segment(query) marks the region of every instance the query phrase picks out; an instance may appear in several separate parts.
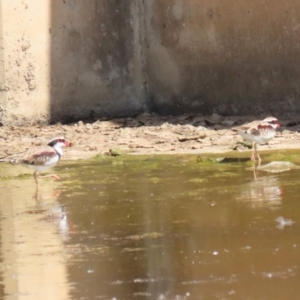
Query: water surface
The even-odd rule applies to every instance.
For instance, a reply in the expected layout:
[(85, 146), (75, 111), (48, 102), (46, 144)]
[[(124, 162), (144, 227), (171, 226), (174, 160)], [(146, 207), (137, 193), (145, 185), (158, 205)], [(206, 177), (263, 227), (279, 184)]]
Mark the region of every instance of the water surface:
[[(11, 176), (0, 181), (1, 195), (1, 282), (0, 291), (1, 299), (197, 299), (298, 299), (300, 292), (300, 231), (299, 218), (300, 214), (299, 187), (300, 169), (274, 174), (261, 171), (254, 177), (253, 171), (249, 170), (246, 162), (198, 163), (196, 156), (170, 156), (100, 158), (96, 160), (62, 163), (54, 171), (62, 177), (62, 181), (43, 180), (37, 192), (31, 175), (25, 178), (14, 177), (28, 169), (1, 164), (0, 173)], [(285, 223), (275, 221), (279, 217), (293, 221)]]

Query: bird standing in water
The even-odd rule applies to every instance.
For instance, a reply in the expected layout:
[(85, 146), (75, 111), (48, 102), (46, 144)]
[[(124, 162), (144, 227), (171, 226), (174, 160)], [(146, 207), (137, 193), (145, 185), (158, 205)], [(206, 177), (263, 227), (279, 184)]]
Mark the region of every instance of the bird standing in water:
[[(43, 171), (56, 165), (59, 161), (62, 155), (62, 147), (66, 146), (66, 147), (70, 146), (70, 143), (66, 141), (64, 137), (57, 137), (50, 140), (46, 146), (43, 146), (30, 148), (23, 152), (0, 159), (0, 162), (9, 162), (15, 164), (19, 164), (32, 169), (35, 170), (33, 174), (36, 184), (38, 185), (37, 175)], [(59, 180), (59, 178), (55, 173), (50, 175), (42, 176), (43, 177), (53, 177)]]
[(255, 157), (257, 157), (258, 163), (262, 162), (260, 156), (257, 151), (257, 144), (265, 144), (275, 137), (276, 133), (276, 129), (280, 127), (280, 125), (277, 119), (273, 117), (268, 117), (261, 121), (254, 121), (237, 127), (233, 127), (232, 130), (235, 131), (242, 136), (244, 140), (252, 142), (252, 151), (251, 160), (255, 161)]

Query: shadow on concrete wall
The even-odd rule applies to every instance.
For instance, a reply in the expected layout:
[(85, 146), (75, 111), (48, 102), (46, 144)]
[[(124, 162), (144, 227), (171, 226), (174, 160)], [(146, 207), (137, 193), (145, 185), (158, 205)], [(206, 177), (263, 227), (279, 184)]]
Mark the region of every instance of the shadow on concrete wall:
[(142, 53), (139, 49), (139, 7), (134, 0), (129, 5), (127, 1), (106, 1), (90, 0), (86, 1), (66, 0), (52, 1), (51, 34), (51, 122), (58, 120), (65, 122), (81, 119), (93, 118), (101, 116), (123, 116), (135, 114), (144, 110), (143, 97)]
[(300, 79), (300, 46), (299, 42), (300, 18), (300, 4), (293, 1), (280, 2), (268, 1), (262, 2), (256, 0), (252, 2), (243, 1), (228, 3), (223, 1), (171, 0), (154, 0), (146, 2), (146, 36), (148, 40), (147, 58), (149, 69), (150, 93), (160, 111), (167, 113), (171, 111), (175, 113), (189, 112), (212, 113), (238, 115), (256, 114), (257, 115), (291, 113), (300, 112), (300, 104), (297, 100), (300, 96), (300, 89), (297, 83)]
[(300, 96), (299, 82), (300, 78), (300, 45), (298, 35), (300, 20), (300, 5), (291, 1), (276, 3), (270, 0), (263, 3), (257, 0), (253, 2), (240, 1), (230, 4), (218, 1), (178, 0), (121, 1), (117, 0), (108, 1), (90, 0), (86, 1), (72, 0), (52, 1), (51, 52), (51, 119), (65, 122), (74, 120), (101, 117), (133, 116), (146, 111), (169, 114), (193, 113), (231, 115), (258, 115), (258, 116), (291, 114), (300, 112), (300, 104), (297, 100)]

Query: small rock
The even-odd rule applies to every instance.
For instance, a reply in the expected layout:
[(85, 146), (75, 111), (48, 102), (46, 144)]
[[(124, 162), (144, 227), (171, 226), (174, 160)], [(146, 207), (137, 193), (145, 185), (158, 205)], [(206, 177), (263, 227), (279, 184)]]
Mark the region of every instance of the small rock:
[(216, 125), (215, 123), (214, 128), (216, 130), (220, 130), (225, 128), (221, 125), (217, 124)]
[(90, 151), (96, 151), (97, 150), (97, 146), (93, 145), (90, 145), (89, 148)]
[(232, 127), (235, 122), (232, 120), (225, 120), (221, 122), (222, 125), (226, 127)]
[(206, 125), (208, 126), (212, 126), (216, 124), (220, 124), (222, 120), (222, 116), (219, 115), (214, 113), (215, 114), (213, 114), (208, 118), (207, 118), (204, 120)]
[(37, 141), (35, 141), (34, 145), (36, 146), (40, 146), (44, 144), (45, 143), (41, 143), (43, 142), (39, 140)]
[(292, 169), (299, 169), (300, 167), (290, 162), (286, 161), (273, 161), (267, 164), (258, 166), (257, 169), (272, 173), (277, 173), (291, 170)]
[(114, 156), (120, 156), (122, 154), (120, 150), (118, 149), (109, 149), (109, 155)]

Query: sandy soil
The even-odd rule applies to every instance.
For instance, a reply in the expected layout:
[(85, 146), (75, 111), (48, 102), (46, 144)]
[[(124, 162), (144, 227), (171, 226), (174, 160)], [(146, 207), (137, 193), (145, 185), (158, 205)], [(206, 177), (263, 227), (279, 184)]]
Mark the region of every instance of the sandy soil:
[[(235, 143), (243, 139), (229, 128), (257, 119), (253, 117), (223, 117), (218, 115), (204, 116), (193, 114), (187, 114), (179, 116), (160, 116), (144, 114), (135, 118), (105, 119), (96, 120), (88, 123), (80, 121), (74, 124), (65, 125), (59, 124), (44, 126), (18, 127), (0, 127), (0, 157), (20, 152), (34, 145), (38, 146), (45, 144), (50, 139), (56, 136), (63, 136), (72, 143), (71, 147), (65, 150), (63, 159), (68, 160), (72, 159), (87, 158), (97, 155), (140, 154), (168, 154), (191, 153), (195, 154), (202, 153), (222, 153), (230, 151)], [(259, 146), (259, 151), (281, 149), (300, 149), (300, 122), (296, 118), (283, 120), (279, 120), (282, 125), (276, 137), (267, 145)], [(240, 150), (247, 149), (240, 145), (234, 148)]]

